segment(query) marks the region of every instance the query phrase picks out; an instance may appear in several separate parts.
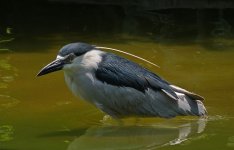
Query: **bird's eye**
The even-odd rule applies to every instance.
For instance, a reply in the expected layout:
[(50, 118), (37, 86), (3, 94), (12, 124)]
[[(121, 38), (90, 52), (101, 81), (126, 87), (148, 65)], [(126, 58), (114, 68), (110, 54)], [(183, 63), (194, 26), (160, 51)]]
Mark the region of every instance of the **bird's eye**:
[(74, 60), (73, 59), (77, 56), (73, 53), (72, 52), (69, 56), (69, 60), (70, 62)]
[(75, 57), (76, 57), (74, 53), (72, 53), (68, 55), (65, 60), (66, 60), (67, 63), (71, 63)]

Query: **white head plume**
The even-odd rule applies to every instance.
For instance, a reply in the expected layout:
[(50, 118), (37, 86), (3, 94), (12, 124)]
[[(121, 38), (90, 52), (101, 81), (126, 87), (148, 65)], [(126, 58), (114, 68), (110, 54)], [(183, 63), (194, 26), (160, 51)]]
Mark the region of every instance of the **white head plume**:
[(147, 60), (143, 58), (130, 53), (120, 50), (112, 48), (107, 47), (103, 47), (95, 46), (95, 48), (100, 49), (105, 49), (114, 51), (118, 52), (123, 53), (136, 58), (146, 62), (159, 68), (161, 68), (159, 66), (154, 63)]

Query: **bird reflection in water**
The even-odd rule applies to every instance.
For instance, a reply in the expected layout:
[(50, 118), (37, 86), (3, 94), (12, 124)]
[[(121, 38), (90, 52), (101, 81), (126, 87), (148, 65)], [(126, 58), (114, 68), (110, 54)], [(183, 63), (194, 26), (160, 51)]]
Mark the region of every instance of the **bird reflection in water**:
[(164, 124), (143, 125), (131, 126), (98, 126), (87, 129), (85, 133), (74, 140), (70, 143), (67, 149), (69, 150), (88, 149), (93, 149), (97, 150), (110, 149), (114, 150), (117, 149), (154, 149), (171, 145), (175, 145), (183, 143), (184, 141), (199, 137), (205, 129), (206, 123), (206, 119), (198, 119), (200, 120), (186, 121), (188, 122), (178, 123), (177, 121), (176, 125), (170, 121)]

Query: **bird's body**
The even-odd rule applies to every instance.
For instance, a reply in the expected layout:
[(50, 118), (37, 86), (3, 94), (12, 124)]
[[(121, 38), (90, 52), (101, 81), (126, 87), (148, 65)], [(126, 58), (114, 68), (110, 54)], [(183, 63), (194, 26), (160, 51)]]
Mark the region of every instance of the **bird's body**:
[[(111, 53), (106, 52), (99, 50), (93, 46), (83, 43), (73, 43), (62, 48), (59, 53), (56, 60), (44, 68), (42, 70), (38, 75), (42, 75), (53, 71), (50, 66), (58, 65), (58, 61), (63, 60), (63, 65), (62, 69), (64, 70), (65, 80), (68, 86), (75, 96), (79, 96), (91, 103), (104, 112), (115, 118), (120, 118), (132, 116), (147, 117), (162, 117), (169, 118), (181, 115), (192, 115), (201, 116), (206, 115), (206, 110), (202, 102), (203, 98), (198, 95), (194, 94), (176, 86), (172, 85), (155, 74), (135, 63)], [(59, 70), (58, 66), (55, 70)]]

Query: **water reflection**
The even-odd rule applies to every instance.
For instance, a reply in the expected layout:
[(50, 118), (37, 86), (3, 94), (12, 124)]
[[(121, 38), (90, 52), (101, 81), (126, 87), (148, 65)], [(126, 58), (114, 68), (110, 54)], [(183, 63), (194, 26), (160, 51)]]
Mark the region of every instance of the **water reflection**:
[(8, 89), (8, 85), (16, 79), (14, 78), (18, 76), (17, 71), (17, 69), (13, 66), (11, 65), (9, 61), (10, 59), (9, 57), (5, 57), (1, 58), (0, 56), (0, 89), (1, 89), (0, 96), (0, 111), (7, 108), (14, 106), (19, 103), (19, 100), (18, 100), (10, 95)]
[(0, 128), (0, 145), (2, 141), (3, 142), (9, 141), (13, 139), (13, 133), (14, 131), (13, 126), (9, 125), (1, 125)]
[(175, 145), (180, 144), (183, 142), (199, 135), (204, 131), (206, 124), (206, 119), (200, 119), (200, 120), (184, 123), (180, 123), (176, 126), (170, 123), (166, 124), (154, 124), (150, 126), (94, 126), (86, 130), (86, 132), (82, 135), (81, 135), (70, 143), (67, 150), (90, 149), (100, 150), (107, 149), (113, 149), (111, 150), (120, 149), (154, 149), (171, 145)]

